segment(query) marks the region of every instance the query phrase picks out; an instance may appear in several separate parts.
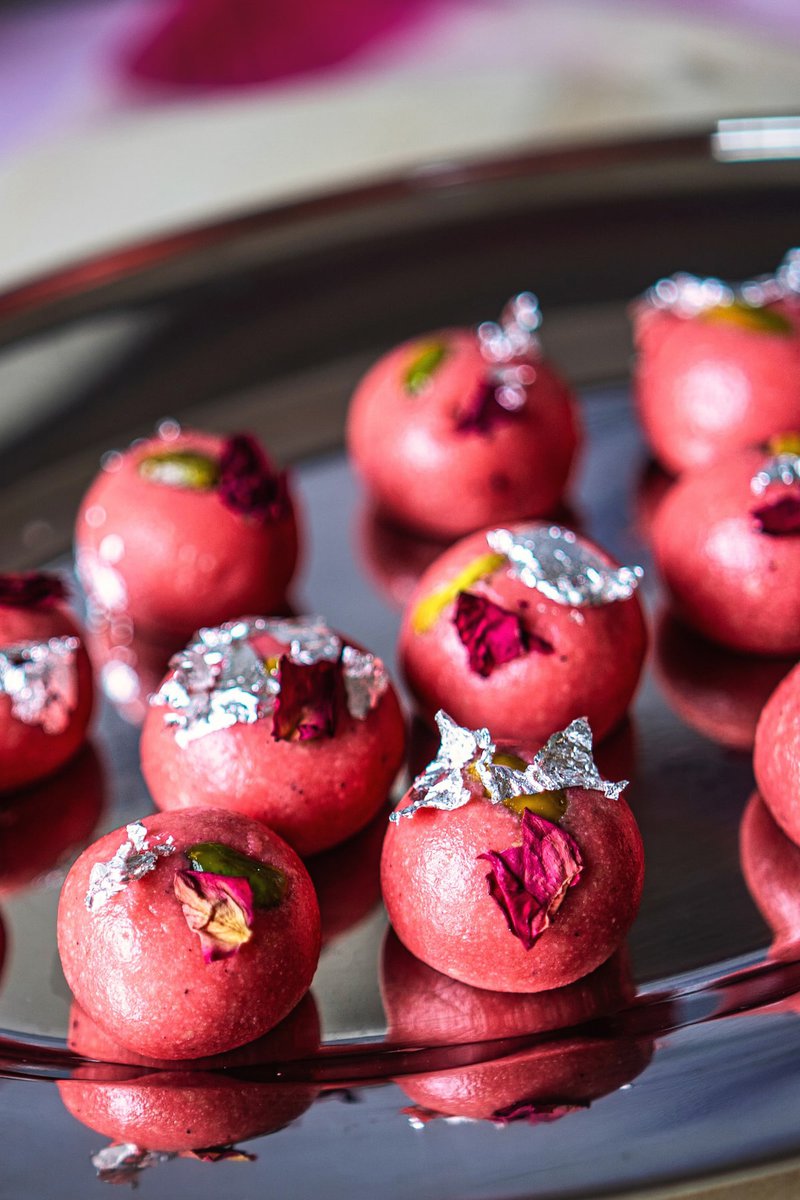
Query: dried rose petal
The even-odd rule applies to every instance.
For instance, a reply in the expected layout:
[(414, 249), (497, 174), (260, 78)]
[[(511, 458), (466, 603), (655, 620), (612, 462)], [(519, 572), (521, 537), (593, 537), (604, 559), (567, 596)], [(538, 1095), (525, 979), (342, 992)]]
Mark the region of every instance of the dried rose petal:
[(341, 660), (322, 659), (308, 664), (295, 662), (289, 655), (282, 655), (279, 661), (278, 676), (280, 688), (275, 700), (272, 735), (275, 740), (299, 741), (330, 737), (335, 733), (342, 682)]
[(795, 489), (790, 493), (769, 501), (751, 511), (755, 521), (758, 531), (775, 536), (781, 536), (793, 534), (800, 532), (800, 491)]
[(494, 380), (487, 378), (482, 380), (479, 385), (459, 412), (456, 421), (457, 432), (468, 433), (485, 433), (491, 430), (494, 426), (507, 420), (513, 416), (513, 411), (498, 401), (498, 385)]
[(585, 1110), (588, 1104), (566, 1104), (539, 1102), (531, 1100), (522, 1100), (513, 1103), (498, 1110), (492, 1114), (491, 1120), (498, 1125), (506, 1125), (517, 1122), (524, 1121), (532, 1125), (551, 1123), (569, 1114)]
[(546, 654), (553, 654), (553, 646), (541, 637), (526, 632), (519, 617), (482, 595), (469, 592), (461, 592), (458, 596), (453, 620), (461, 641), (467, 647), (470, 670), (483, 677), (487, 677), (498, 667), (521, 656), (531, 650)]
[(511, 932), (520, 939), (527, 950), (532, 948), (539, 936), (546, 930), (565, 897), (567, 890), (579, 883), (583, 864), (580, 850), (573, 838), (559, 826), (527, 809), (522, 818), (522, 844), (500, 852), (489, 850), (477, 858), (487, 860), (491, 866), (487, 879), (490, 894), (501, 909)]
[(16, 573), (0, 574), (0, 605), (25, 608), (54, 604), (66, 600), (67, 592), (63, 581), (58, 575), (47, 573), (26, 572)]
[(233, 510), (266, 522), (283, 520), (291, 513), (286, 473), (275, 471), (256, 440), (250, 435), (239, 434), (229, 437), (224, 445), (220, 456), (218, 492), (224, 504)]
[(190, 870), (179, 870), (174, 878), (174, 892), (182, 906), (187, 925), (200, 939), (204, 960), (208, 963), (231, 956), (251, 939), (254, 912), (252, 888), (246, 879)]

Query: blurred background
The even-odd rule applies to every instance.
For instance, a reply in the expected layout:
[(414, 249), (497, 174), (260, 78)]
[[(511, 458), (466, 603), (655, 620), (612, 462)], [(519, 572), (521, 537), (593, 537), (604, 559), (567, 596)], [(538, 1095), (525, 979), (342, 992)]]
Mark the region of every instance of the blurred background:
[(419, 163), (503, 152), (519, 146), (688, 126), (709, 118), (791, 110), (800, 99), (800, 6), (793, 0), (376, 0), (0, 0), (0, 288), (127, 239), (180, 227)]

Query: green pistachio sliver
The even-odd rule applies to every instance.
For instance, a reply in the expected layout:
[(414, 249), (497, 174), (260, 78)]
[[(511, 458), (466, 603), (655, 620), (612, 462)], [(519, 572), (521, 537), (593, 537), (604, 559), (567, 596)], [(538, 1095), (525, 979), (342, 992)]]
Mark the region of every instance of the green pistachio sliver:
[(426, 387), (435, 371), (440, 366), (448, 351), (446, 343), (439, 341), (435, 341), (421, 344), (406, 369), (404, 379), (406, 390), (416, 396)]
[(138, 466), (139, 474), (150, 481), (174, 487), (200, 491), (207, 491), (213, 489), (219, 481), (219, 466), (216, 460), (200, 452), (188, 450), (171, 450), (148, 455), (142, 458)]
[(266, 909), (276, 907), (285, 895), (287, 883), (285, 874), (281, 871), (222, 843), (206, 842), (193, 845), (185, 851), (193, 870), (231, 877), (244, 878), (249, 882), (253, 893), (253, 901), (256, 907)]
[(738, 299), (727, 305), (718, 305), (708, 310), (704, 315), (706, 320), (716, 323), (730, 324), (750, 331), (783, 335), (787, 335), (793, 333), (793, 324), (783, 313), (772, 307), (752, 305), (743, 300)]

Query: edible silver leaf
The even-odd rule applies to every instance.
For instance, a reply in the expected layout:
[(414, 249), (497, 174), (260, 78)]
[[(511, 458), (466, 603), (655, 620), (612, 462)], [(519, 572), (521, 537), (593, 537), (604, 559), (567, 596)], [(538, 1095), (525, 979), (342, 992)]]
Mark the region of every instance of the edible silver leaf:
[(797, 484), (800, 480), (800, 456), (789, 453), (782, 453), (767, 459), (762, 467), (752, 478), (750, 483), (751, 491), (758, 496), (762, 495), (771, 485), (776, 483), (786, 486)]
[(645, 293), (644, 299), (647, 304), (658, 309), (670, 311), (679, 317), (690, 318), (716, 307), (732, 304), (737, 296), (734, 289), (715, 277), (701, 278), (689, 273), (677, 273), (670, 277), (661, 279)]
[(214, 628), (201, 629), (192, 643), (170, 661), (171, 673), (149, 703), (168, 707), (164, 723), (174, 727), (176, 742), (183, 748), (195, 739), (236, 724), (251, 724), (272, 714), (280, 688), (279, 679), (270, 672), (251, 642), (254, 637), (266, 634), (287, 647), (290, 660), (306, 666), (324, 660), (337, 662), (341, 656), (348, 709), (354, 718), (364, 720), (388, 686), (388, 675), (380, 659), (346, 646), (318, 615), (295, 618), (246, 618)]
[(147, 1151), (134, 1143), (110, 1144), (92, 1156), (91, 1161), (99, 1179), (105, 1182), (135, 1182), (135, 1176), (140, 1171), (177, 1157), (175, 1153)]
[(542, 322), (542, 318), (537, 297), (532, 292), (523, 292), (515, 296), (507, 303), (498, 322), (485, 322), (478, 326), (477, 335), (481, 353), (488, 362), (495, 364), (507, 363), (515, 359), (536, 357), (540, 350), (537, 334)]
[(703, 278), (687, 273), (678, 273), (670, 277), (661, 279), (646, 292), (643, 298), (644, 303), (658, 309), (670, 311), (681, 318), (692, 318), (715, 307), (728, 306), (739, 300), (754, 308), (764, 307), (800, 293), (800, 248), (792, 248), (787, 253), (775, 273), (747, 280), (734, 287), (714, 277)]
[(364, 720), (368, 714), (377, 704), (389, 685), (388, 673), (380, 659), (368, 652), (362, 652), (351, 646), (345, 646), (342, 655), (344, 680), (348, 710), (355, 719)]
[(586, 718), (577, 718), (565, 729), (552, 735), (524, 772), (528, 792), (533, 794), (545, 791), (556, 791), (569, 788), (580, 788), (602, 791), (609, 799), (618, 799), (629, 781), (614, 783), (602, 780), (594, 761), (592, 749), (593, 742), (591, 728)]
[(435, 719), (441, 735), (440, 748), (436, 757), (415, 780), (411, 790), (413, 798), (412, 803), (391, 814), (390, 821), (397, 822), (402, 817), (410, 817), (422, 807), (431, 807), (443, 810), (451, 810), (461, 807), (469, 801), (472, 794), (462, 775), (466, 768), (473, 767), (479, 772), (483, 766), (490, 763), (495, 747), (488, 729), (483, 728), (473, 731), (458, 725), (442, 710), (438, 710)]
[(107, 862), (94, 864), (90, 873), (89, 884), (85, 899), (86, 908), (91, 912), (95, 912), (134, 881), (140, 879), (155, 868), (159, 858), (172, 855), (176, 848), (171, 835), (160, 841), (148, 842), (148, 829), (140, 822), (135, 822), (126, 826), (127, 839)]
[(322, 660), (338, 661), (342, 650), (342, 642), (319, 614), (281, 620), (272, 619), (264, 621), (265, 629), (263, 630), (278, 641), (289, 645), (292, 661), (304, 665), (312, 665)]
[(560, 526), (537, 522), (515, 533), (506, 529), (494, 529), (485, 536), (490, 548), (508, 559), (511, 573), (524, 584), (560, 604), (579, 607), (601, 605), (631, 598), (643, 575), (642, 567), (608, 567), (590, 547), (579, 541), (573, 532)]
[(60, 734), (68, 727), (70, 717), (77, 707), (77, 672), (75, 658), (80, 640), (71, 637), (50, 638), (47, 642), (24, 641), (0, 650), (0, 691), (10, 698), (12, 715), (24, 724), (40, 726), (46, 734)]
[(593, 758), (591, 729), (585, 717), (575, 720), (564, 730), (553, 734), (524, 771), (494, 763), (493, 758), (496, 748), (487, 729), (471, 730), (459, 726), (441, 709), (435, 716), (442, 740), (438, 755), (415, 781), (412, 790), (413, 802), (392, 814), (390, 820), (397, 822), (403, 816), (411, 817), (422, 807), (452, 810), (465, 805), (475, 794), (463, 777), (467, 767), (477, 775), (490, 802), (500, 804), (521, 795), (529, 795), (575, 787), (601, 791), (610, 799), (617, 799), (627, 785), (627, 780), (615, 783), (602, 780)]

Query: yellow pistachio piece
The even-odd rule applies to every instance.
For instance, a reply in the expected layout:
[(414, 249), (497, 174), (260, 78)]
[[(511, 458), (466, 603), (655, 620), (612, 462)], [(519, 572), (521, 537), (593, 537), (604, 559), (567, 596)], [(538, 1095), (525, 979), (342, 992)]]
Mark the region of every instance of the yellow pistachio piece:
[(504, 801), (505, 805), (520, 815), (527, 810), (555, 823), (560, 820), (567, 808), (567, 796), (564, 790), (548, 791), (535, 794), (523, 794)]
[(732, 325), (749, 331), (784, 335), (792, 332), (793, 327), (790, 320), (774, 308), (752, 305), (738, 299), (729, 304), (713, 306), (702, 314), (703, 319), (711, 322)]
[(174, 487), (198, 491), (207, 491), (213, 489), (219, 481), (219, 465), (216, 460), (201, 452), (188, 450), (165, 450), (146, 455), (140, 461), (138, 465), (139, 474), (149, 481)]
[(509, 768), (517, 771), (524, 772), (529, 764), (523, 758), (508, 752), (498, 751), (493, 754), (492, 759), (494, 765)]
[(413, 631), (419, 635), (431, 629), (447, 606), (456, 600), (459, 593), (467, 590), (478, 581), (494, 573), (505, 563), (505, 556), (490, 552), (470, 562), (452, 581), (423, 599), (417, 605), (412, 615), (411, 622)]
[(775, 455), (789, 454), (794, 455), (800, 455), (800, 433), (796, 432), (789, 432), (776, 435), (769, 439), (767, 444), (770, 454)]

